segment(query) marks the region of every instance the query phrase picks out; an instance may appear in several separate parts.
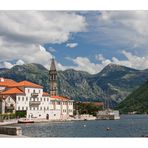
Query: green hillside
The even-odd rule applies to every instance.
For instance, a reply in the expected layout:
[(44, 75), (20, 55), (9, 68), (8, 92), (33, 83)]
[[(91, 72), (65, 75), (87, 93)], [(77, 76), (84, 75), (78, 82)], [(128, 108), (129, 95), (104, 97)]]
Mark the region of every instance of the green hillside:
[(138, 113), (148, 113), (148, 80), (146, 83), (137, 89), (132, 93), (124, 100), (119, 104), (117, 108), (120, 110), (120, 113), (126, 113), (136, 111)]
[[(103, 101), (104, 99), (108, 99), (112, 100), (113, 104), (115, 104), (119, 103), (127, 97), (130, 93), (148, 80), (148, 70), (137, 70), (123, 66), (112, 64), (108, 64), (100, 73), (94, 74), (90, 74), (86, 72), (82, 71), (77, 71), (72, 69), (68, 69), (64, 71), (58, 71), (58, 89), (59, 95), (67, 96), (75, 100), (80, 101)], [(32, 64), (17, 65), (11, 68), (12, 69), (7, 69), (1, 68), (0, 71), (0, 77), (3, 77), (12, 79), (16, 81), (20, 81), (27, 80), (44, 86), (44, 91), (48, 91), (49, 89), (49, 82), (48, 75), (49, 77), (49, 72), (46, 68), (39, 64), (32, 63)], [(111, 107), (116, 106), (114, 105)]]

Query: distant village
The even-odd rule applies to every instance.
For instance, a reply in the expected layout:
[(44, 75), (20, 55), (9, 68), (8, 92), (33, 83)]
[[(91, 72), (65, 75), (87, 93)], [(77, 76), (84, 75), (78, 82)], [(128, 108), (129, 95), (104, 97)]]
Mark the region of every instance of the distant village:
[(23, 119), (18, 121), (21, 122), (38, 122), (48, 120), (85, 120), (106, 119), (116, 119), (115, 115), (117, 115), (117, 119), (119, 117), (119, 113), (114, 113), (110, 110), (105, 111), (101, 112), (99, 112), (99, 110), (103, 110), (104, 104), (103, 102), (75, 102), (71, 99), (67, 97), (61, 96), (58, 94), (57, 77), (57, 72), (54, 59), (51, 59), (51, 64), (49, 72), (49, 93), (43, 91), (43, 86), (30, 82), (25, 80), (20, 82), (17, 82), (11, 79), (4, 78), (0, 77), (0, 121), (6, 120), (4, 119), (7, 118), (14, 118)]
[(0, 113), (2, 114), (11, 113), (15, 113), (19, 117), (25, 117), (28, 119), (35, 119), (60, 120), (64, 120), (68, 119), (73, 116), (73, 103), (74, 101), (66, 97), (60, 96), (58, 95), (57, 88), (57, 73), (54, 59), (52, 59), (49, 74), (50, 92), (44, 92), (43, 90), (43, 86), (36, 84), (33, 83), (25, 80), (26, 81), (17, 82), (13, 80), (4, 78), (0, 78)]

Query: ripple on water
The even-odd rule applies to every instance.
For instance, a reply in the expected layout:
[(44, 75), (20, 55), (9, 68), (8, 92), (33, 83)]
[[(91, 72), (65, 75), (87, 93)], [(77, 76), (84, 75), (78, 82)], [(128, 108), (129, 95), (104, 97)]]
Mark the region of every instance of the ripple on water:
[[(143, 135), (148, 135), (148, 115), (122, 115), (120, 120), (101, 120), (87, 121), (83, 121), (63, 122), (58, 122), (42, 123), (22, 124), (18, 124), (13, 126), (18, 126), (22, 127), (23, 133), (23, 135), (30, 137), (140, 137)], [(107, 130), (105, 129), (109, 127), (112, 130)]]

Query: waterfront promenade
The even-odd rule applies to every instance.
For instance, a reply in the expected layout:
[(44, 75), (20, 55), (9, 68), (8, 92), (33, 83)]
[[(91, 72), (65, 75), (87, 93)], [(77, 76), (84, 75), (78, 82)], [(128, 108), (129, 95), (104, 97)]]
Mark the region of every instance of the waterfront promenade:
[(18, 119), (12, 119), (14, 120), (9, 120), (1, 122), (0, 121), (0, 126), (7, 125), (15, 124), (18, 123)]

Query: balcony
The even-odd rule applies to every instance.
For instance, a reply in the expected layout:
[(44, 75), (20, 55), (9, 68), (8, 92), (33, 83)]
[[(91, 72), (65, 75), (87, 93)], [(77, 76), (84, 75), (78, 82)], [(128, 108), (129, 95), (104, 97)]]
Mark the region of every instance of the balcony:
[(31, 97), (38, 97), (38, 93), (33, 93), (32, 92)]
[(30, 100), (29, 105), (35, 107), (40, 105), (42, 103), (39, 101), (31, 101)]

